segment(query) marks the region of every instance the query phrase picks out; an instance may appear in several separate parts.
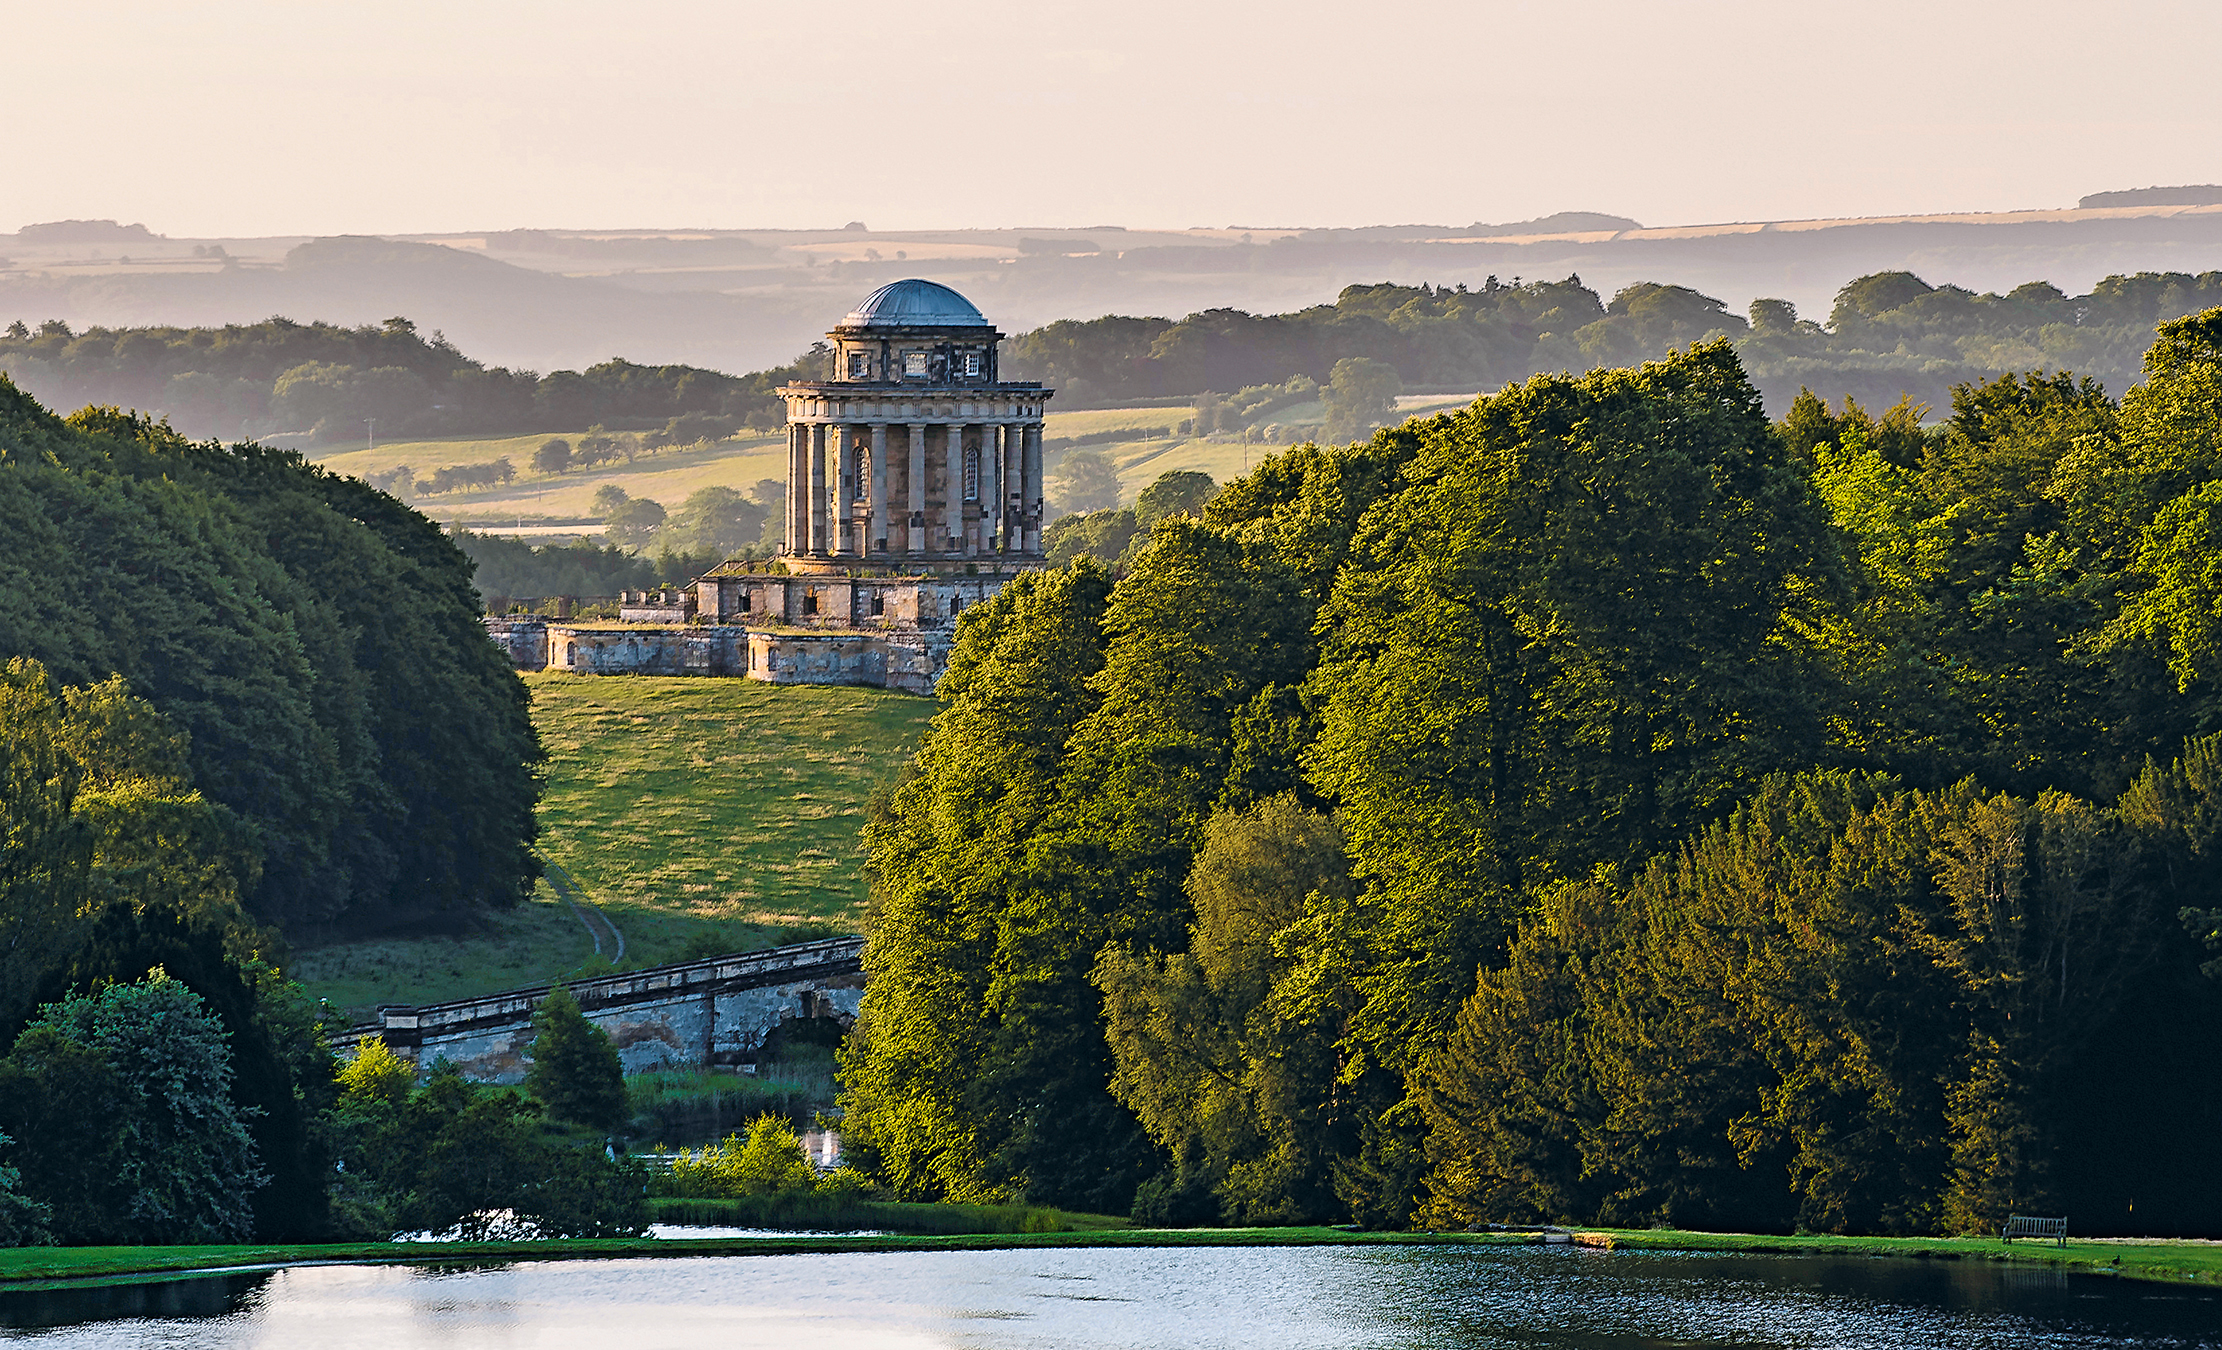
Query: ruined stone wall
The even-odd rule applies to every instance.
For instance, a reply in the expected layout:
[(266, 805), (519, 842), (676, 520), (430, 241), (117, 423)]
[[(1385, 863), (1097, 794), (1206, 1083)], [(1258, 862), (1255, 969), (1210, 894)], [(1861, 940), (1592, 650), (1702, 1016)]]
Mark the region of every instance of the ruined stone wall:
[[(628, 593), (626, 619), (666, 613), (649, 605), (651, 599), (684, 601), (669, 622), (572, 623), (533, 618), (488, 618), (488, 632), (520, 669), (555, 669), (581, 674), (701, 675), (751, 678), (772, 683), (867, 685), (930, 695), (947, 663), (957, 619), (966, 608), (991, 598), (1011, 579), (1010, 574), (879, 577), (744, 573), (703, 577), (690, 592)], [(696, 621), (675, 621), (682, 610)]]
[(540, 670), (546, 668), (548, 660), (548, 634), (546, 621), (536, 615), (514, 618), (496, 616), (487, 618), (485, 622), (490, 636), (506, 653), (514, 666), (521, 670)]
[(732, 625), (636, 626), (549, 626), (547, 668), (583, 674), (738, 675), (745, 673), (747, 629)]

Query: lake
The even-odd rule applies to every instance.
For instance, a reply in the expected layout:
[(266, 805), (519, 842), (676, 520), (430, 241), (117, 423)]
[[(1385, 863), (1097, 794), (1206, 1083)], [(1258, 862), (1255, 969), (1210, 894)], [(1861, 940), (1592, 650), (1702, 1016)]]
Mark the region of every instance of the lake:
[(2222, 1347), (2222, 1292), (1966, 1261), (1592, 1251), (1577, 1247), (1113, 1249), (715, 1257), (512, 1263), (477, 1269), (384, 1266), (303, 1268), (104, 1288), (0, 1295), (0, 1342), (41, 1346), (223, 1348), (636, 1350), (778, 1347), (783, 1350), (1289, 1347), (1578, 1347), (1582, 1350), (1886, 1348)]

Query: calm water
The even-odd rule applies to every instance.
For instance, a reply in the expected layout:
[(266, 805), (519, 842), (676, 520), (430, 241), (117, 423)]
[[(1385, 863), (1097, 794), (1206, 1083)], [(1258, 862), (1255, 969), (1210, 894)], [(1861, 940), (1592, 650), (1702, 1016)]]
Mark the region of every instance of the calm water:
[(1596, 1252), (1580, 1249), (1322, 1249), (1062, 1250), (775, 1256), (514, 1264), (477, 1270), (329, 1267), (64, 1293), (0, 1295), (0, 1343), (77, 1347), (363, 1347), (367, 1350), (562, 1350), (943, 1348), (1031, 1350), (1052, 1347), (1580, 1347), (1584, 1350), (1663, 1350), (1667, 1347), (1790, 1348), (2222, 1347), (2222, 1296), (2202, 1291), (1962, 1262)]

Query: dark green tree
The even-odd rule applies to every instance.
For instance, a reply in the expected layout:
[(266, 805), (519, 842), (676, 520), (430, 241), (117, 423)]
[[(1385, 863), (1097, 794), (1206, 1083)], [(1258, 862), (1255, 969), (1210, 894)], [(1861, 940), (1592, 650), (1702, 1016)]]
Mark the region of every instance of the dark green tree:
[(1365, 357), (1348, 357), (1336, 363), (1320, 393), (1327, 410), (1322, 434), (1328, 441), (1338, 443), (1362, 439), (1395, 420), (1395, 400), (1402, 394), (1403, 383), (1393, 366)]
[(620, 1057), (608, 1033), (588, 1020), (566, 985), (556, 984), (534, 1011), (532, 1021), (535, 1034), (528, 1052), (531, 1062), (526, 1079), (526, 1090), (546, 1107), (551, 1117), (605, 1131), (616, 1129), (625, 1119), (627, 1099)]
[(1188, 469), (1166, 472), (1138, 494), (1134, 510), (1135, 526), (1145, 532), (1159, 521), (1176, 515), (1201, 516), (1205, 505), (1216, 491), (1218, 487), (1208, 474)]
[[(1057, 807), (1061, 758), (1075, 727), (1101, 699), (1091, 684), (1102, 664), (1109, 575), (1086, 560), (1058, 571), (1019, 577), (986, 603), (967, 609), (939, 692), (946, 705), (924, 737), (905, 778), (866, 826), (876, 916), (865, 958), (869, 979), (854, 1036), (841, 1050), (845, 1146), (905, 1199), (979, 1200), (1015, 1194), (1028, 1179), (994, 1154), (1025, 1095), (998, 1100), (988, 1082), (1011, 1057), (1035, 1054), (1039, 986), (1017, 962), (1027, 932), (1055, 915), (1055, 900), (1043, 890), (1036, 839)], [(1081, 1014), (1066, 1018), (1083, 1071), (1095, 1064), (1099, 1099), (1106, 1103), (1101, 1035), (1085, 1028)], [(1125, 1140), (1098, 1136), (1063, 1161), (1074, 1169), (1096, 1154), (1100, 1168), (1129, 1150)], [(1138, 1171), (1148, 1165), (1146, 1154), (1119, 1164)]]
[(158, 969), (139, 983), (109, 985), (95, 996), (74, 995), (46, 1007), (0, 1063), (0, 1100), (8, 1103), (0, 1127), (18, 1139), (18, 1155), (31, 1165), (30, 1196), (52, 1209), (58, 1238), (73, 1243), (145, 1244), (246, 1241), (253, 1233), (253, 1192), (270, 1179), (259, 1167), (245, 1123), (232, 1098), (232, 1063), (222, 1027), (199, 997)]
[[(1329, 1184), (1333, 1157), (1354, 1149), (1356, 1123), (1335, 1077), (1340, 1020), (1291, 987), (1302, 956), (1280, 939), (1298, 924), (1316, 892), (1329, 904), (1349, 899), (1347, 864), (1334, 823), (1285, 794), (1212, 819), (1186, 885), (1196, 909), (1186, 951), (1169, 954), (1106, 948), (1093, 978), (1104, 994), (1107, 1035), (1117, 1065), (1112, 1090), (1175, 1161), (1173, 1172), (1148, 1184), (1137, 1200), (1137, 1217), (1167, 1221), (1200, 1217), (1240, 1224), (1315, 1223), (1341, 1214)], [(1203, 1215), (1181, 1214), (1168, 1202), (1199, 1190), (1213, 1202)]]
[(1100, 452), (1087, 449), (1075, 449), (1061, 456), (1049, 474), (1053, 502), (1061, 514), (1109, 511), (1118, 508), (1121, 490), (1115, 468), (1109, 458)]
[(537, 472), (550, 475), (559, 474), (572, 465), (572, 448), (569, 442), (562, 438), (548, 438), (535, 450), (532, 461), (533, 467)]

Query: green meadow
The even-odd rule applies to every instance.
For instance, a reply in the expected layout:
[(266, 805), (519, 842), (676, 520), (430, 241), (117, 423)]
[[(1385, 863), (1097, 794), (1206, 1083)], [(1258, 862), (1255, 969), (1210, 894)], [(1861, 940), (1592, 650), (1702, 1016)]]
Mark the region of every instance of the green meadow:
[[(549, 756), (539, 816), (541, 854), (561, 868), (624, 939), (623, 969), (859, 929), (866, 898), (860, 835), (872, 791), (892, 782), (937, 706), (932, 700), (874, 689), (770, 685), (748, 680), (527, 673), (535, 722)], [(297, 952), (290, 971), (314, 993), (358, 1015), (382, 1003), (426, 1003), (611, 968), (610, 940), (598, 956), (586, 922), (543, 880), (531, 901), (454, 935), (373, 938)]]

